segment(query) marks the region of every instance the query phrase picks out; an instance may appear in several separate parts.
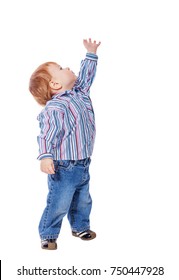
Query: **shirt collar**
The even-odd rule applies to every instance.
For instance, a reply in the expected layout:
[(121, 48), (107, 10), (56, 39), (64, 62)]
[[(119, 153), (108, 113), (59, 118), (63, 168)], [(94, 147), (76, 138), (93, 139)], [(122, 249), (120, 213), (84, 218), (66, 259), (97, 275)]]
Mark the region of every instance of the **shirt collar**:
[(73, 95), (74, 94), (72, 90), (66, 90), (66, 91), (59, 93), (53, 95), (52, 98), (53, 99), (55, 99), (61, 97), (63, 95), (68, 94), (72, 94)]

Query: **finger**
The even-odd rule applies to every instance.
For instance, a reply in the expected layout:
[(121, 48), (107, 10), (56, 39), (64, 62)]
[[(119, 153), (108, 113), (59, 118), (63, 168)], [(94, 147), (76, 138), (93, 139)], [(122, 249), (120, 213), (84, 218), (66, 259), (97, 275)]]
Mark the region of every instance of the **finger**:
[(53, 162), (52, 161), (51, 169), (55, 174), (55, 167)]
[(55, 174), (55, 173), (54, 169), (52, 165), (48, 166), (45, 168), (45, 173), (50, 174)]
[(49, 174), (55, 174), (54, 170), (51, 168), (49, 168), (46, 173)]
[(50, 171), (47, 173), (52, 175), (56, 173), (55, 172), (51, 170), (52, 171)]
[(89, 43), (88, 42), (85, 38), (83, 41), (84, 46), (87, 47), (85, 46)]
[(91, 38), (89, 38), (89, 43), (91, 43)]

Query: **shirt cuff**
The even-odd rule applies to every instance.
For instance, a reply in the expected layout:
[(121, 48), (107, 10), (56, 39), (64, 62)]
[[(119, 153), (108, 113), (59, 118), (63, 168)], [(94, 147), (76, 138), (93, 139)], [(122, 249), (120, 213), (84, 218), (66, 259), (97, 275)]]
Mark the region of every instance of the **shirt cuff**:
[(97, 61), (98, 60), (98, 56), (96, 54), (92, 53), (86, 53), (86, 58), (92, 60)]
[(40, 160), (47, 158), (49, 158), (53, 159), (53, 157), (51, 153), (45, 153), (40, 155), (39, 155), (37, 159)]

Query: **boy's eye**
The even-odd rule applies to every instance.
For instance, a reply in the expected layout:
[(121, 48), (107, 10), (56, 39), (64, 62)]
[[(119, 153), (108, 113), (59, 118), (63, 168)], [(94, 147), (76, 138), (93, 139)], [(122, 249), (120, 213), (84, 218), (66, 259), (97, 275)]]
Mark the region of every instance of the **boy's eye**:
[(59, 68), (61, 71), (63, 69), (60, 65)]

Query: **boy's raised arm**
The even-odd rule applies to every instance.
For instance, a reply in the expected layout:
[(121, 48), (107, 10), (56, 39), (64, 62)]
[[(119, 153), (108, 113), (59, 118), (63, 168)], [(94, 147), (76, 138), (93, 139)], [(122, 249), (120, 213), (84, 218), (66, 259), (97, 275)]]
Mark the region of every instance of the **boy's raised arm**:
[(86, 39), (82, 41), (87, 51), (86, 58), (83, 60), (82, 60), (79, 74), (76, 82), (75, 85), (79, 90), (85, 94), (88, 94), (93, 81), (96, 73), (96, 69), (98, 57), (96, 54), (98, 46), (99, 48), (100, 42), (96, 44), (96, 41), (92, 42), (91, 39), (87, 40)]

